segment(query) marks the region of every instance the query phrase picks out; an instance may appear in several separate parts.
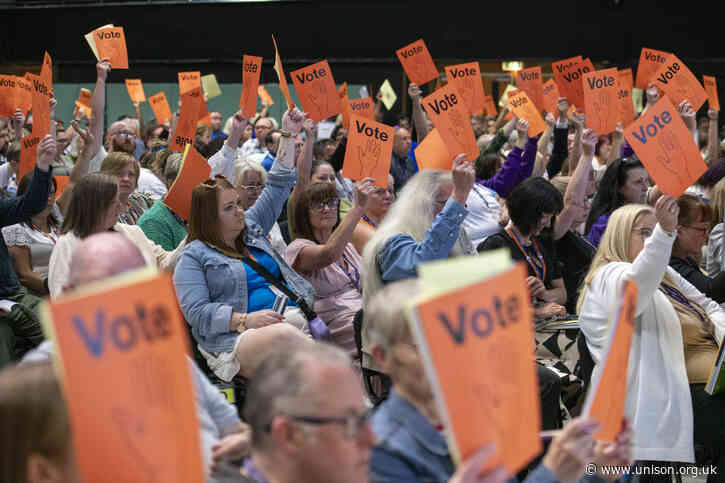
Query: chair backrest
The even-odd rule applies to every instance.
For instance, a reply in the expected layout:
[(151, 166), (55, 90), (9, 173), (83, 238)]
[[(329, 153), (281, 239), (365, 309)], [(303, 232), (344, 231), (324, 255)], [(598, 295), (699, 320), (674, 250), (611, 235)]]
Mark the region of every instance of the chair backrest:
[(575, 373), (584, 383), (584, 393), (588, 388), (593, 370), (595, 365), (588, 348), (584, 334), (580, 331), (577, 337), (577, 346), (580, 358), (575, 369)]
[(354, 336), (358, 357), (365, 387), (371, 401), (376, 407), (388, 397), (392, 385), (392, 381), (388, 375), (363, 366), (362, 336), (363, 318), (363, 310), (361, 309), (355, 315), (353, 320)]

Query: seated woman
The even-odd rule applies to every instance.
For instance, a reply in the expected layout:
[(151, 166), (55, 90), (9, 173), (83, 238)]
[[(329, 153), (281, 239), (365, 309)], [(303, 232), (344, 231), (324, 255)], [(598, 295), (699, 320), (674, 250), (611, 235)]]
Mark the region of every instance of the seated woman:
[(115, 151), (108, 154), (101, 163), (100, 172), (111, 175), (118, 180), (119, 192), (119, 199), (121, 204), (121, 208), (118, 218), (118, 222), (124, 224), (135, 225), (138, 220), (143, 213), (152, 206), (153, 200), (145, 194), (141, 193), (136, 190), (140, 173), (140, 166), (136, 160), (131, 154), (121, 151)]
[[(236, 375), (249, 376), (260, 353), (260, 347), (285, 339), (303, 338), (299, 329), (307, 330), (307, 319), (300, 309), (302, 303), (312, 307), (315, 290), (272, 249), (268, 236), (295, 181), (294, 148), (291, 138), (283, 135), (276, 159), (268, 176), (267, 185), (257, 202), (245, 213), (238, 193), (226, 179), (220, 176), (203, 182), (194, 189), (189, 224), (189, 242), (181, 254), (174, 275), (174, 284), (181, 309), (201, 352), (217, 376), (229, 382)], [(277, 283), (298, 296), (296, 300), (290, 299), (284, 315), (273, 310), (278, 291)], [(283, 117), (284, 130), (295, 136), (302, 125), (303, 115), (296, 109)]]
[(125, 224), (118, 222), (119, 214), (122, 209), (119, 193), (120, 190), (116, 178), (102, 173), (92, 173), (87, 175), (75, 186), (68, 211), (61, 228), (61, 232), (50, 259), (48, 281), (49, 290), (51, 297), (58, 296), (68, 281), (71, 258), (73, 252), (79, 242), (92, 234), (111, 230), (121, 233), (132, 241), (141, 251), (147, 263), (171, 270), (175, 266), (177, 254), (183, 247), (183, 242), (173, 251), (169, 252), (150, 240), (138, 226)]
[[(242, 206), (245, 211), (249, 210), (254, 204), (264, 190), (267, 180), (267, 172), (260, 164), (247, 161), (240, 161), (235, 168), (234, 186), (237, 190)], [(287, 245), (283, 237), (278, 223), (276, 221), (269, 232), (271, 244), (274, 249), (280, 256), (284, 256)]]
[(360, 223), (357, 224), (353, 232), (352, 243), (359, 254), (362, 254), (364, 248), (373, 235), (387, 213), (390, 207), (395, 200), (394, 181), (392, 175), (388, 175), (388, 188), (375, 188), (369, 199)]
[[(415, 279), (390, 284), (377, 293), (366, 308), (364, 330), (372, 343), (372, 353), (379, 365), (392, 378), (393, 386), (390, 397), (379, 406), (371, 420), (371, 426), (378, 439), (370, 460), (370, 481), (375, 482), (470, 481), (466, 479), (459, 480), (460, 474), (467, 467), (465, 462), (454, 475), (455, 466), (441, 426), (445, 423), (438, 411), (431, 385), (424, 370), (423, 358), (418, 350), (405, 315), (405, 303), (419, 294), (421, 288)], [(529, 474), (525, 482), (544, 481), (577, 481), (582, 477), (587, 463), (625, 465), (631, 464), (632, 435), (626, 424), (615, 443), (595, 446), (592, 434), (597, 425), (592, 419), (575, 419), (555, 437), (539, 464)], [(483, 475), (471, 474), (471, 481), (486, 481), (498, 469), (490, 467)], [(489, 465), (479, 460), (476, 471)], [(503, 474), (493, 481), (506, 481)], [(570, 452), (562, 451), (566, 446)]]
[(529, 275), (527, 279), (531, 293), (539, 303), (535, 308), (535, 314), (537, 318), (545, 319), (557, 314), (565, 313), (564, 305), (568, 299), (558, 260), (550, 236), (540, 236), (543, 230), (551, 225), (552, 220), (563, 208), (562, 196), (551, 183), (542, 178), (531, 178), (516, 186), (506, 200), (510, 221), (503, 231), (490, 236), (477, 247), (479, 252), (497, 249), (504, 247), (508, 248), (514, 260), (526, 261)]
[(330, 328), (333, 342), (347, 351), (354, 359), (357, 355), (353, 328), (353, 317), (362, 308), (361, 257), (350, 242), (354, 230), (364, 213), (375, 189), (370, 178), (358, 183), (353, 207), (341, 221), (338, 212), (340, 201), (334, 186), (328, 183), (310, 184), (296, 200), (297, 237), (287, 248), (285, 259), (290, 266), (308, 280), (317, 292), (314, 310)]
[(725, 271), (714, 277), (710, 277), (703, 273), (700, 267), (700, 261), (702, 257), (702, 248), (707, 240), (710, 229), (711, 211), (710, 206), (697, 196), (684, 194), (678, 199), (679, 213), (677, 235), (673, 247), (669, 265), (703, 294), (721, 304), (725, 301)]
[[(633, 280), (639, 287), (632, 344), (629, 357), (625, 414), (632, 422), (634, 431), (634, 458), (640, 460), (694, 462), (694, 441), (719, 449), (725, 447), (725, 397), (721, 394), (712, 397), (703, 391), (725, 332), (725, 313), (718, 304), (701, 293), (668, 265), (676, 234), (679, 209), (676, 200), (663, 196), (656, 203), (654, 210), (647, 205), (631, 204), (617, 209), (612, 215), (584, 283), (579, 303), (581, 328), (596, 366), (592, 377), (597, 378), (607, 340), (611, 313), (627, 279)], [(719, 469), (725, 467), (725, 453), (721, 453), (717, 462)]]
[(623, 205), (630, 203), (646, 203), (649, 186), (649, 175), (640, 161), (635, 158), (620, 158), (608, 166), (601, 179), (588, 216), (585, 228), (585, 235), (588, 241), (594, 245), (598, 246), (612, 212)]
[(710, 225), (713, 227), (709, 235), (706, 253), (705, 268), (706, 274), (710, 277), (717, 277), (723, 270), (723, 234), (725, 233), (723, 221), (725, 214), (725, 178), (716, 183), (712, 191), (710, 204), (711, 214)]
[(47, 362), (8, 368), (0, 372), (0, 425), (3, 429), (0, 435), (0, 449), (3, 453), (2, 464), (3, 481), (23, 483), (38, 483), (55, 481), (69, 483), (80, 483), (81, 479), (74, 454), (70, 423), (67, 408), (61, 386), (51, 363)]

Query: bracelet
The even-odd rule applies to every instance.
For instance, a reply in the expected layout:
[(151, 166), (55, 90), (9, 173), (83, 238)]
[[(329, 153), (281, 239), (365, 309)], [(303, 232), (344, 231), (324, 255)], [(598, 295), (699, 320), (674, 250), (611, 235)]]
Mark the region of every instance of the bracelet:
[(248, 315), (247, 313), (243, 313), (245, 314), (242, 314), (242, 318), (240, 324), (240, 325), (244, 330), (245, 332), (248, 328), (246, 324)]
[(294, 137), (291, 132), (287, 131), (282, 129), (281, 131), (280, 129), (280, 133), (282, 137), (286, 137), (289, 138)]

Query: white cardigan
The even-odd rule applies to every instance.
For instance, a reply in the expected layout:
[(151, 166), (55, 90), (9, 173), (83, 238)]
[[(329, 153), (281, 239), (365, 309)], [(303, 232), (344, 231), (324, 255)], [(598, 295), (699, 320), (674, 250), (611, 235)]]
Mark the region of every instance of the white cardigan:
[(639, 294), (635, 313), (635, 326), (629, 359), (625, 413), (632, 423), (634, 431), (634, 459), (639, 460), (694, 462), (693, 417), (691, 398), (685, 364), (681, 325), (674, 308), (665, 294), (658, 290), (666, 271), (682, 293), (703, 308), (715, 324), (717, 340), (721, 341), (725, 332), (725, 313), (717, 303), (708, 298), (668, 266), (674, 239), (658, 225), (633, 263), (613, 262), (602, 267), (591, 282), (584, 299), (579, 320), (595, 365), (592, 381), (601, 369), (599, 364), (608, 334), (609, 319), (621, 297), (621, 290), (626, 279), (633, 279), (639, 285)]
[[(170, 252), (165, 251), (162, 247), (147, 238), (141, 228), (135, 225), (116, 223), (112, 229), (123, 235), (139, 248), (147, 264), (173, 271), (178, 254), (185, 245), (186, 240), (182, 241), (176, 249)], [(59, 237), (51, 256), (49, 264), (48, 286), (51, 297), (56, 297), (63, 291), (63, 287), (67, 284), (70, 274), (70, 266), (72, 255), (81, 240), (74, 233), (70, 232)]]

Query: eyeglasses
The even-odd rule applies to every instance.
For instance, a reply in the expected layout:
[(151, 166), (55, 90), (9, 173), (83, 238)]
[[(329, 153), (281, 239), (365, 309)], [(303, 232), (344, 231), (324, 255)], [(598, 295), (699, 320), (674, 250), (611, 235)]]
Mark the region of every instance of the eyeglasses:
[(651, 236), (653, 232), (652, 229), (645, 227), (641, 227), (643, 228), (639, 228), (633, 229), (633, 233), (637, 234), (641, 237), (642, 241), (647, 239)]
[(131, 138), (135, 138), (136, 137), (135, 134), (134, 134), (130, 132), (126, 132), (122, 131), (115, 134), (121, 137)]
[[(341, 425), (343, 428), (343, 436), (347, 439), (356, 441), (367, 424), (373, 410), (368, 410), (362, 413), (350, 413), (342, 417), (320, 417), (292, 415), (285, 415), (296, 422), (318, 426), (333, 424)], [(267, 424), (264, 429), (268, 432), (271, 430), (271, 424)]]
[(262, 192), (265, 187), (265, 185), (240, 185), (240, 189), (241, 188), (248, 192), (256, 192), (258, 193)]
[(310, 207), (314, 211), (322, 211), (326, 207), (332, 209), (337, 209), (340, 203), (339, 198), (335, 198), (326, 200), (323, 201), (313, 202)]

